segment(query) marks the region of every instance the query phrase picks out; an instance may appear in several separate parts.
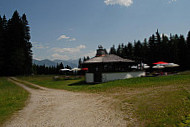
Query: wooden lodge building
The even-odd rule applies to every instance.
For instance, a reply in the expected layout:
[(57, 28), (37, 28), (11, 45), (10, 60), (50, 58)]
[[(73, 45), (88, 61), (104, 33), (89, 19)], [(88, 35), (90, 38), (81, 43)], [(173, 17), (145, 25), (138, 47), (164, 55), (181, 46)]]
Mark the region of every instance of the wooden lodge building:
[(83, 62), (82, 67), (84, 68), (88, 68), (88, 70), (86, 74), (85, 73), (86, 82), (89, 83), (94, 83), (111, 81), (120, 79), (124, 79), (128, 78), (145, 76), (145, 70), (144, 72), (142, 68), (137, 69), (133, 69), (132, 66), (136, 66), (139, 64), (135, 62), (135, 61), (127, 59), (124, 59), (116, 55), (112, 54), (107, 54), (106, 50), (101, 46), (99, 46), (97, 50), (96, 56), (91, 59), (88, 60)]

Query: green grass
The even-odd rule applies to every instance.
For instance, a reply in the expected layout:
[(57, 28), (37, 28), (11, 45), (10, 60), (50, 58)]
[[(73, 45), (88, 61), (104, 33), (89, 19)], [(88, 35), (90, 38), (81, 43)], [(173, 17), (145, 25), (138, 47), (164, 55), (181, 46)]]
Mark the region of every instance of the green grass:
[(23, 77), (19, 77), (20, 79), (28, 81), (39, 85), (42, 86), (50, 88), (63, 89), (75, 91), (95, 92), (104, 92), (109, 91), (113, 88), (121, 87), (124, 88), (146, 88), (151, 87), (164, 86), (172, 84), (173, 85), (186, 84), (190, 82), (190, 75), (173, 75), (171, 76), (153, 77), (134, 78), (122, 80), (113, 81), (105, 83), (97, 84), (86, 84), (84, 80), (84, 78), (73, 80), (61, 80), (55, 81), (53, 80), (53, 76), (35, 76)]
[(78, 91), (76, 86), (76, 90), (75, 88), (74, 90), (72, 86), (68, 86), (71, 84), (76, 84), (84, 81), (84, 80), (83, 76), (82, 78), (76, 78), (76, 80), (73, 76), (72, 79), (73, 80), (70, 80), (66, 79), (68, 80), (61, 79), (56, 81), (52, 78), (55, 76), (51, 75), (41, 75), (37, 76), (30, 76), (18, 77), (19, 79), (27, 81), (41, 86), (50, 88), (59, 89), (63, 89), (77, 91)]
[(166, 88), (158, 89), (154, 89), (151, 91), (146, 92), (138, 95), (136, 95), (126, 101), (134, 105), (135, 106), (136, 114), (142, 122), (144, 125), (152, 127), (159, 126), (177, 126), (180, 122), (184, 116), (188, 115), (190, 112), (190, 99), (188, 98), (190, 95), (185, 89), (181, 88), (177, 88), (165, 87)]
[(35, 89), (39, 89), (41, 88), (31, 85), (28, 83), (24, 81), (13, 78), (10, 79), (13, 80), (17, 82), (21, 83), (30, 88)]
[(5, 78), (0, 77), (0, 126), (15, 112), (21, 109), (25, 106), (25, 103), (29, 95), (29, 93), (18, 86), (10, 82)]
[(170, 127), (183, 125), (184, 121), (189, 123), (189, 119), (185, 120), (183, 119), (190, 114), (190, 72), (184, 72), (177, 75), (164, 76), (158, 77), (152, 77), (136, 78), (123, 80), (119, 80), (105, 83), (97, 84), (85, 84), (84, 78), (75, 80), (63, 80), (55, 81), (51, 78), (54, 76), (42, 76), (22, 77), (20, 78), (45, 87), (60, 89), (64, 89), (73, 91), (77, 91), (95, 93), (104, 94), (120, 100), (121, 108), (127, 115), (129, 107), (125, 106), (125, 102), (133, 106), (130, 107), (133, 112), (133, 117), (137, 118), (141, 126), (154, 127), (160, 127), (164, 126)]
[(184, 117), (182, 121), (179, 125), (179, 127), (190, 127), (190, 113), (188, 116)]

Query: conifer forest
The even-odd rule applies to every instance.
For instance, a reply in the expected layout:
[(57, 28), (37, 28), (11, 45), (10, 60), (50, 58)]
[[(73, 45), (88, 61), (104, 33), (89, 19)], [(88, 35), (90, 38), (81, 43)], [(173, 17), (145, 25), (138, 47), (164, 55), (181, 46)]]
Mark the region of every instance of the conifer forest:
[(32, 73), (32, 49), (31, 51), (32, 45), (30, 41), (30, 30), (27, 19), (25, 14), (24, 14), (21, 16), (18, 15), (20, 14), (16, 11), (15, 11), (10, 19), (7, 20), (5, 14), (2, 18), (0, 15), (0, 73), (1, 71), (0, 75), (5, 75), (9, 76), (16, 75), (28, 75)]

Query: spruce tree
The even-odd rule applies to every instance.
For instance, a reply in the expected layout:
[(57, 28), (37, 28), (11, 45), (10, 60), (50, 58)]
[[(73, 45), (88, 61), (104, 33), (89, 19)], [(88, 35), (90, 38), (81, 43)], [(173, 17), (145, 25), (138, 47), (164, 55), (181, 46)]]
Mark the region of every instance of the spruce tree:
[(173, 47), (172, 45), (173, 53), (173, 62), (179, 64), (180, 62), (180, 60), (179, 55), (180, 57), (179, 53), (180, 55), (179, 44), (179, 36), (177, 34), (173, 36)]
[(78, 63), (78, 68), (82, 68), (82, 61), (80, 57)]
[(22, 74), (24, 70), (23, 65), (24, 67), (24, 43), (22, 33), (23, 33), (22, 28), (22, 23), (19, 15), (17, 11), (15, 11), (12, 17), (8, 22), (8, 32), (7, 30), (8, 35), (8, 39), (6, 47), (8, 49), (6, 49), (8, 53), (7, 63), (8, 75), (18, 75)]
[(155, 56), (157, 59), (158, 60), (163, 60), (162, 51), (161, 38), (159, 31), (158, 33), (158, 28), (155, 36)]
[(157, 62), (159, 60), (156, 56), (155, 58), (156, 54), (156, 49), (155, 51), (156, 47), (155, 36), (154, 34), (149, 38), (148, 47), (148, 63), (150, 66), (153, 62)]
[(186, 52), (187, 53), (186, 58), (187, 65), (187, 69), (190, 69), (190, 31), (189, 31), (187, 36), (186, 43), (187, 47)]
[(142, 60), (142, 45), (140, 41), (139, 41), (135, 43), (134, 44), (134, 52), (135, 60), (141, 62)]
[[(86, 60), (89, 60), (90, 58), (91, 57), (87, 56)], [(106, 51), (106, 50), (105, 49), (105, 51)]]
[(22, 19), (23, 34), (24, 44), (24, 55), (25, 59), (24, 64), (25, 71), (24, 74), (30, 74), (32, 70), (31, 71), (32, 65), (32, 49), (31, 51), (32, 45), (30, 41), (29, 42), (30, 38), (30, 32), (29, 34), (30, 29), (28, 25), (28, 22), (25, 14), (23, 14)]
[(127, 49), (127, 55), (129, 59), (133, 59), (133, 55), (134, 57), (133, 52), (133, 47), (132, 43), (129, 42), (127, 46), (128, 51)]
[(61, 62), (59, 66), (60, 69), (64, 69), (64, 66), (62, 62)]
[(117, 53), (116, 54), (121, 57), (122, 57), (122, 48), (121, 44), (119, 44), (117, 49)]
[(4, 39), (3, 34), (3, 23), (2, 22), (3, 20), (0, 15), (0, 73), (1, 71), (0, 75), (2, 75), (3, 71), (4, 61), (4, 54), (3, 56), (4, 52), (3, 49), (4, 51), (4, 41), (3, 37)]
[(8, 63), (6, 63), (7, 55), (6, 50), (7, 52), (7, 46), (6, 48), (7, 40), (7, 20), (5, 14), (2, 19), (1, 17), (0, 26), (0, 70), (1, 74), (0, 75), (5, 75), (6, 71), (6, 66), (4, 66)]
[(148, 59), (148, 46), (147, 39), (144, 39), (144, 42), (142, 44), (142, 59), (144, 63), (147, 63)]
[(128, 49), (126, 44), (123, 49), (123, 58), (127, 58)]
[(110, 49), (109, 55), (110, 54), (118, 54), (116, 52), (115, 45), (113, 45)]
[(183, 35), (180, 35), (178, 43), (178, 48), (179, 54), (178, 52), (179, 57), (178, 55), (179, 59), (179, 63), (178, 63), (180, 66), (181, 70), (185, 70), (185, 69), (187, 66), (186, 61), (185, 61), (187, 53), (186, 54), (186, 49), (187, 47), (186, 46), (185, 39)]

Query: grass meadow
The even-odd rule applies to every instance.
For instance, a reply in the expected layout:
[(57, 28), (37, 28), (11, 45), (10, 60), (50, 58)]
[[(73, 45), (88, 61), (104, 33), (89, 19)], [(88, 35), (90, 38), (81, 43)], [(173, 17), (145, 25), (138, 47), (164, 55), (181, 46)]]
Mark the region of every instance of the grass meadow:
[[(184, 127), (190, 125), (190, 120), (188, 115), (190, 114), (190, 72), (185, 72), (180, 74), (167, 76), (153, 77), (134, 78), (130, 79), (120, 80), (104, 83), (98, 84), (87, 84), (84, 82), (84, 78), (67, 80), (62, 80), (54, 81), (52, 76), (41, 76), (19, 77), (19, 78), (39, 85), (41, 86), (58, 89), (62, 89), (81, 92), (85, 92), (102, 94), (113, 97), (115, 99), (120, 99), (118, 105), (120, 105), (122, 111), (127, 115), (129, 111), (133, 113), (131, 117), (137, 118), (140, 126), (156, 127), (160, 127), (164, 126), (169, 127), (177, 126)], [(127, 117), (123, 119), (127, 119)]]
[(25, 106), (25, 103), (29, 95), (29, 93), (23, 89), (18, 86), (7, 80), (7, 78), (1, 77), (0, 78), (0, 126), (9, 118), (17, 111), (21, 109)]

